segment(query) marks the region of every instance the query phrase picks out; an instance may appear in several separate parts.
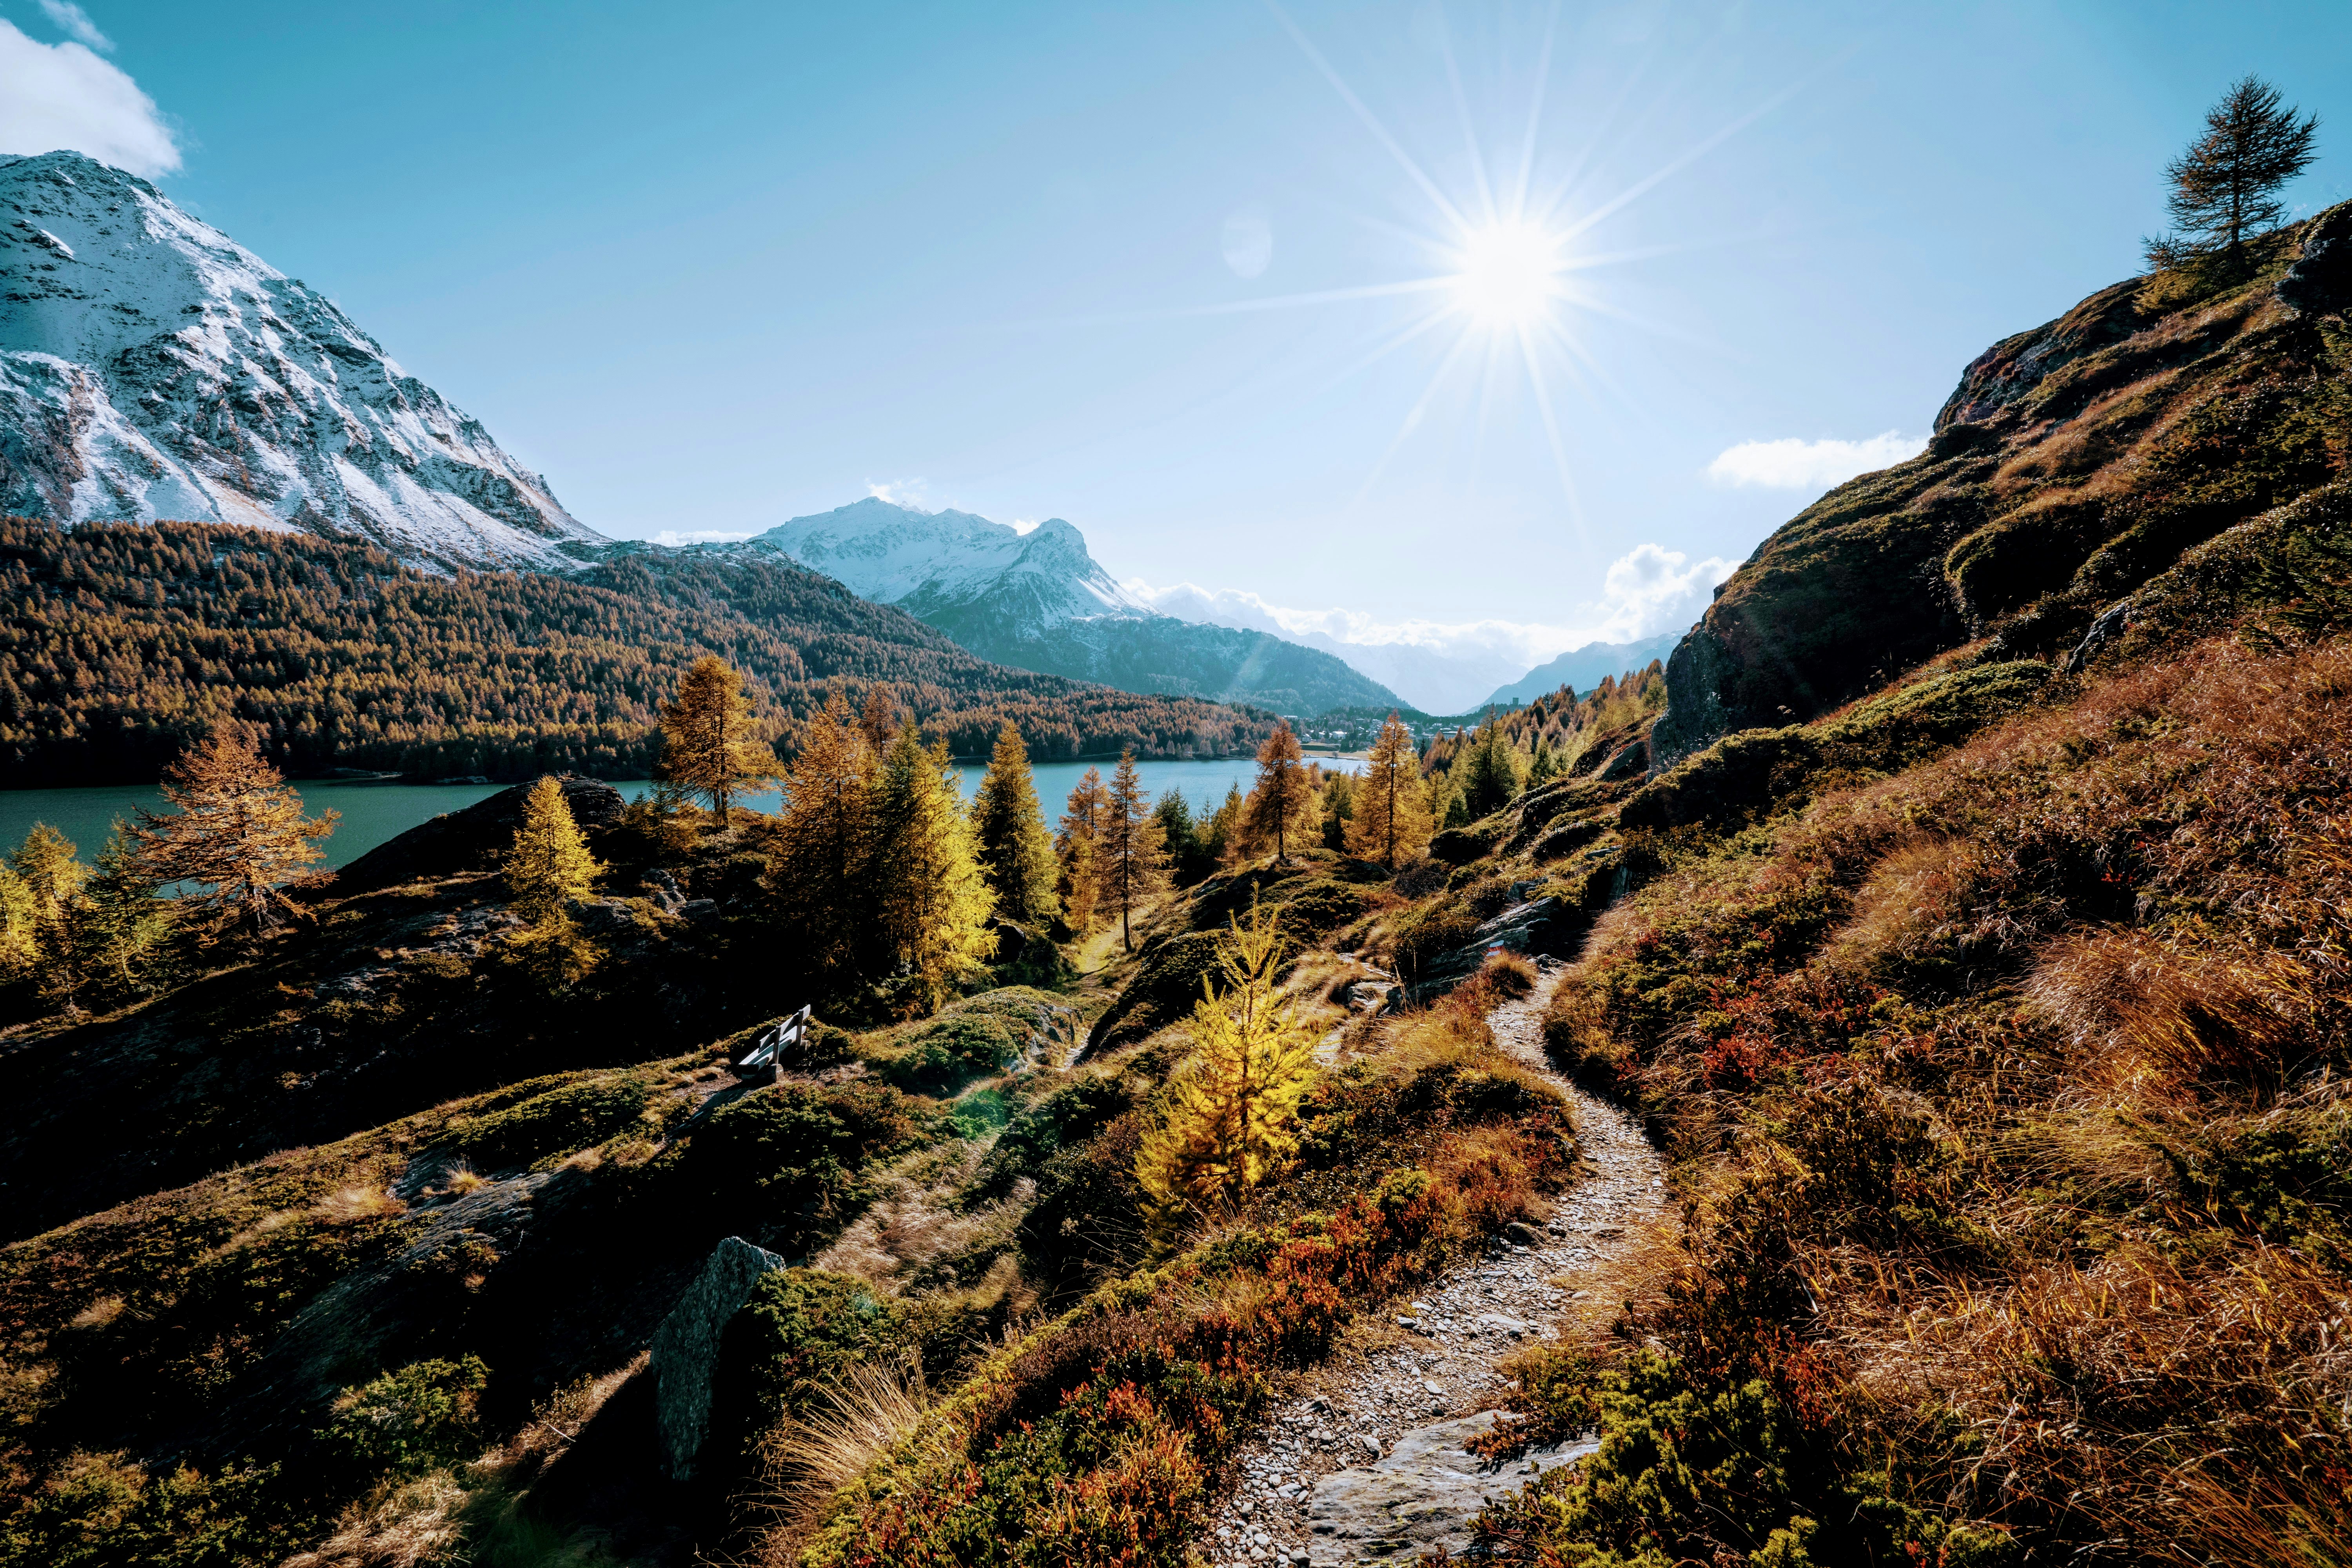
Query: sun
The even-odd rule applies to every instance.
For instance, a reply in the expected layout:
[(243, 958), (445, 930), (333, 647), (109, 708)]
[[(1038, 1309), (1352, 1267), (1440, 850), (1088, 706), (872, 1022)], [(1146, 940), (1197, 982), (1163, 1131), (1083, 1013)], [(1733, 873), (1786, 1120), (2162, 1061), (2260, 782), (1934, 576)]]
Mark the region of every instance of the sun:
[(1466, 233), (1459, 247), (1459, 268), (1450, 281), (1459, 305), (1481, 324), (1496, 331), (1514, 331), (1532, 326), (1549, 313), (1556, 293), (1556, 278), (1560, 270), (1559, 240), (1537, 225), (1522, 221), (1499, 221)]

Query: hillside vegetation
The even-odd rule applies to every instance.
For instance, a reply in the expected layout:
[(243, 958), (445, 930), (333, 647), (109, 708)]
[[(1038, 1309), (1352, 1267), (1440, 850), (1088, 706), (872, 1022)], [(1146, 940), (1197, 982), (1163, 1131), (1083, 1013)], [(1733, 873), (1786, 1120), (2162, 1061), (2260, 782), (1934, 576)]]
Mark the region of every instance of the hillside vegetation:
[(1039, 759), (1135, 750), (1151, 756), (1218, 755), (1253, 744), (1271, 721), (1266, 715), (1184, 698), (1149, 698), (985, 663), (900, 611), (868, 603), (770, 552), (623, 549), (570, 576), (522, 572), (426, 574), (362, 542), (198, 524), (57, 526), (0, 518), (0, 787), (148, 781), (185, 739), (227, 718), (260, 724), (274, 761), (299, 775), (347, 767), (433, 775), (513, 777), (547, 770), (643, 777), (656, 757), (655, 709), (700, 654), (718, 652), (749, 676), (770, 740), (838, 688), (856, 700), (880, 683), (959, 755), (983, 754), (1004, 717), (1017, 721)]

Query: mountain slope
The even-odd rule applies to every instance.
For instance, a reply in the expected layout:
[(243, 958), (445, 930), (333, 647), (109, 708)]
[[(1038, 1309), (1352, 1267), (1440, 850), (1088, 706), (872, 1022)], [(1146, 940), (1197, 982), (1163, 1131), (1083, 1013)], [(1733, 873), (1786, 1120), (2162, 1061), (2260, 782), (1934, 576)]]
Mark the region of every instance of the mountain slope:
[(83, 525), (68, 531), (37, 521), (0, 518), (0, 592), (11, 612), (0, 627), (0, 786), (146, 782), (190, 734), (230, 716), (263, 725), (274, 760), (300, 776), (350, 765), (414, 773), (525, 776), (547, 770), (643, 777), (659, 748), (655, 713), (700, 652), (716, 651), (745, 672), (766, 734), (772, 739), (838, 686), (856, 698), (877, 682), (961, 755), (985, 754), (1003, 717), (1015, 719), (1038, 760), (1134, 749), (1148, 756), (1219, 755), (1253, 747), (1271, 718), (1180, 698), (1138, 696), (982, 662), (900, 611), (860, 600), (764, 546), (675, 551), (620, 545), (574, 576), (530, 572), (428, 574), (360, 542), (200, 524)]
[(1011, 666), (1106, 683), (1126, 690), (1253, 703), (1308, 715), (1339, 707), (1400, 703), (1394, 693), (1328, 655), (1258, 632), (1192, 624), (1158, 614), (1126, 593), (1091, 556), (1080, 531), (1061, 519), (1049, 520), (1026, 532), (961, 511), (926, 512), (872, 498), (826, 513), (793, 519), (759, 536), (804, 564), (837, 578), (861, 595), (906, 609), (981, 657)]
[(1659, 767), (1733, 731), (1813, 718), (1945, 650), (1988, 638), (1986, 657), (2046, 657), (2075, 647), (2107, 614), (2128, 621), (2132, 593), (2202, 541), (2336, 478), (2352, 440), (2347, 346), (2336, 312), (2352, 295), (2352, 205), (2261, 242), (2252, 276), (2231, 287), (2168, 276), (2115, 284), (2052, 322), (1994, 345), (1968, 367), (1922, 456), (1834, 489), (1768, 539), (1726, 585), (1669, 662), (1670, 705), (1653, 739)]
[(1567, 652), (1536, 668), (1526, 675), (1496, 689), (1486, 700), (1487, 705), (1530, 702), (1567, 684), (1581, 695), (1603, 679), (1642, 669), (1654, 660), (1668, 658), (1681, 637), (1676, 634), (1669, 633), (1624, 644), (1592, 643)]
[(172, 519), (360, 535), (404, 559), (443, 564), (569, 566), (602, 538), (572, 518), (539, 477), (499, 448), (484, 427), (400, 367), (333, 303), (180, 209), (149, 183), (73, 152), (0, 158), (0, 258), (7, 305), (0, 313), (0, 511), (58, 521)]

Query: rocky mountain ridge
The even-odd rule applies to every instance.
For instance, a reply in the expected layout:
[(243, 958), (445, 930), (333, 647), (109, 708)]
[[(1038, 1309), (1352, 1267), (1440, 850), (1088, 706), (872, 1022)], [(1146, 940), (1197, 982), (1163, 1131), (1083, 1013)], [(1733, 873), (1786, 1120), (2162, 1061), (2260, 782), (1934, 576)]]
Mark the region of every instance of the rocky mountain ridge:
[(499, 447), (484, 426), (404, 370), (331, 300), (184, 211), (146, 181), (75, 152), (0, 158), (0, 512), (57, 521), (171, 519), (362, 537), (408, 561), (438, 565), (570, 567), (603, 539), (563, 509), (546, 480)]
[(1125, 591), (1092, 557), (1079, 529), (1055, 518), (1024, 530), (958, 510), (925, 511), (874, 497), (825, 513), (793, 519), (751, 542), (782, 548), (803, 565), (834, 576), (861, 596), (904, 609), (983, 658), (1022, 668), (1098, 682), (1129, 691), (1258, 704), (1304, 716), (1348, 706), (1405, 706), (1395, 693), (1329, 655), (1265, 633), (1197, 624), (1160, 614)]

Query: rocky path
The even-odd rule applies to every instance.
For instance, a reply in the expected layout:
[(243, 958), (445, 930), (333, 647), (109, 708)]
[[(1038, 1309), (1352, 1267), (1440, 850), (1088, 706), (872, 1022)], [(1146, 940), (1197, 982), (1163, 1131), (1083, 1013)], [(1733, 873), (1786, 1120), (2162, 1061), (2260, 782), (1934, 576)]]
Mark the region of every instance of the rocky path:
[(1540, 1341), (1581, 1297), (1585, 1277), (1619, 1255), (1665, 1213), (1663, 1163), (1629, 1118), (1551, 1071), (1542, 1047), (1540, 1016), (1566, 969), (1549, 965), (1535, 992), (1488, 1015), (1497, 1045), (1559, 1087), (1574, 1104), (1588, 1173), (1558, 1198), (1544, 1226), (1514, 1226), (1481, 1257), (1426, 1283), (1413, 1297), (1393, 1302), (1328, 1361), (1306, 1372), (1240, 1457), (1237, 1481), (1196, 1549), (1204, 1563), (1327, 1568), (1360, 1563), (1408, 1563), (1440, 1543), (1457, 1554), (1471, 1543), (1467, 1524), (1487, 1495), (1503, 1495), (1534, 1472), (1591, 1451), (1589, 1443), (1540, 1451), (1499, 1468), (1482, 1464), (1463, 1447), (1495, 1419), (1484, 1412), (1505, 1390), (1496, 1361), (1523, 1342)]

